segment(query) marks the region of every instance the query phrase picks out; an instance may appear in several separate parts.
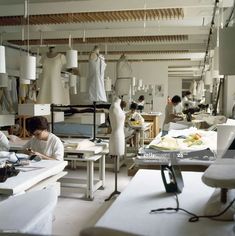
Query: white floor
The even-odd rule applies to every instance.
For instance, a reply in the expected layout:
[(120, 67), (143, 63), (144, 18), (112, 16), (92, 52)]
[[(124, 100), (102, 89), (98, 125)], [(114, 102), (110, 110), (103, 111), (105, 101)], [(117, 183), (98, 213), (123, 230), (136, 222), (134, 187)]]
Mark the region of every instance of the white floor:
[[(83, 191), (72, 188), (62, 188), (62, 193), (58, 200), (58, 203), (55, 212), (55, 218), (53, 224), (53, 235), (68, 235), (72, 236), (74, 235), (78, 236), (80, 231), (84, 228), (94, 225), (98, 219), (102, 216), (115, 199), (115, 198), (107, 202), (103, 201), (114, 191), (114, 172), (111, 170), (106, 170), (106, 182), (104, 190), (97, 190), (94, 197), (93, 201), (84, 200), (84, 195)], [(118, 177), (118, 190), (121, 191), (126, 187), (132, 177), (127, 176), (127, 167), (123, 166), (120, 170)], [(69, 176), (77, 176), (85, 178), (86, 174), (86, 170), (83, 168), (79, 168), (76, 170), (69, 170)]]

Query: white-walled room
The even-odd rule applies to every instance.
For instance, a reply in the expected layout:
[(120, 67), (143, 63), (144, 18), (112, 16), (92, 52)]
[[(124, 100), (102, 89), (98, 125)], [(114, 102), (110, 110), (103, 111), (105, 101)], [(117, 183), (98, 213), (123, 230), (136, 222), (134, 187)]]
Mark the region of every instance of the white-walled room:
[(234, 85), (235, 73), (234, 65), (235, 47), (234, 0), (128, 0), (0, 0), (0, 231), (0, 235), (78, 235), (82, 236), (115, 235), (234, 235), (235, 203), (235, 89)]

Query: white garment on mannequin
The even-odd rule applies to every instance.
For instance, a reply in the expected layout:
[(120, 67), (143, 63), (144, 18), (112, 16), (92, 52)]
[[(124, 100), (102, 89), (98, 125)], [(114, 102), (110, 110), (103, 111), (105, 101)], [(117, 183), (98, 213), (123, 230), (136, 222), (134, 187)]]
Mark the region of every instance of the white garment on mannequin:
[(124, 131), (125, 115), (124, 111), (123, 111), (120, 106), (121, 100), (122, 99), (116, 98), (112, 104), (109, 110), (109, 114), (110, 122), (112, 130), (109, 142), (109, 154), (115, 156), (120, 156), (124, 155), (125, 149), (125, 136)]
[(127, 60), (125, 55), (122, 55), (118, 61), (116, 67), (116, 78), (115, 87), (115, 91), (118, 96), (121, 96), (130, 94), (131, 89), (132, 75), (132, 70), (130, 65), (128, 61)]
[(40, 86), (39, 95), (38, 93), (37, 103), (47, 103), (62, 104), (66, 105), (70, 103), (67, 101), (66, 96), (66, 92), (63, 86), (63, 84), (61, 78), (61, 71), (63, 67), (66, 63), (66, 59), (64, 55), (62, 54), (58, 54), (54, 57), (50, 57), (46, 56), (42, 58), (43, 71), (42, 74)]
[(107, 99), (104, 86), (104, 73), (106, 66), (106, 65), (104, 57), (99, 54), (96, 54), (96, 56), (94, 56), (94, 53), (92, 53), (89, 60), (89, 69), (87, 81), (88, 89), (88, 96), (90, 101), (101, 101), (105, 102), (108, 100)]
[(122, 78), (131, 77), (132, 75), (132, 70), (131, 66), (128, 61), (127, 62), (126, 56), (122, 55), (118, 61), (116, 67), (117, 74), (116, 76), (118, 80), (118, 78)]

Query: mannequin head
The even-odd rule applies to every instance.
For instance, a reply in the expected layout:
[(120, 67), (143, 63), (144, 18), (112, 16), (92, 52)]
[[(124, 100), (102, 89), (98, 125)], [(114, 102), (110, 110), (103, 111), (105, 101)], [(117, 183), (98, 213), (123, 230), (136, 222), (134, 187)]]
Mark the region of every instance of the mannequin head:
[(100, 50), (100, 48), (96, 45), (95, 44), (93, 51), (94, 52), (97, 54), (99, 54)]
[(123, 53), (120, 58), (120, 60), (126, 60), (126, 57), (124, 53)]
[(50, 58), (54, 57), (58, 54), (55, 50), (55, 47), (54, 46), (50, 46), (48, 49), (47, 56)]

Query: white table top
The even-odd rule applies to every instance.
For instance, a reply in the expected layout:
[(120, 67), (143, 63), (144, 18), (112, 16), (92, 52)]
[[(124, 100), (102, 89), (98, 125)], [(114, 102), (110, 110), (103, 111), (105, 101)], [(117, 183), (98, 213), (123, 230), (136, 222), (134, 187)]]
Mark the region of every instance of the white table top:
[(67, 161), (45, 160), (43, 160), (39, 162), (33, 162), (28, 166), (22, 167), (20, 173), (16, 176), (8, 178), (5, 182), (1, 183), (0, 184), (0, 194), (11, 195), (17, 194), (27, 190), (41, 181), (47, 178), (57, 174), (63, 171), (63, 170), (67, 164)]
[[(95, 146), (83, 149), (78, 149), (78, 150), (70, 148), (65, 148), (64, 152), (67, 153), (82, 153), (92, 155), (98, 154), (102, 152), (107, 148), (108, 148), (108, 143), (106, 142), (104, 143), (97, 143)], [(22, 150), (22, 149), (24, 145), (29, 140), (19, 140), (21, 141), (14, 142), (10, 142), (10, 149), (13, 150)], [(62, 138), (63, 141), (68, 144), (69, 143), (76, 143), (85, 139), (71, 138)]]
[[(129, 232), (140, 235), (144, 235), (163, 236), (167, 235), (182, 236), (214, 235), (218, 236), (225, 235), (234, 235), (233, 230), (234, 222), (221, 222), (208, 219), (200, 219), (199, 222), (189, 223), (188, 220), (189, 216), (182, 212), (169, 214), (169, 213), (148, 214), (152, 208), (153, 209), (165, 207), (176, 207), (176, 202), (174, 194), (166, 193), (159, 170), (139, 170), (126, 188), (96, 224), (96, 226), (100, 226)], [(183, 177), (185, 186), (182, 193), (179, 196), (180, 207), (188, 210), (202, 216), (204, 207), (214, 190), (202, 183), (201, 179), (202, 173), (190, 172), (183, 172)]]

